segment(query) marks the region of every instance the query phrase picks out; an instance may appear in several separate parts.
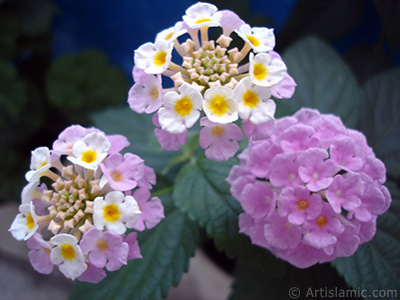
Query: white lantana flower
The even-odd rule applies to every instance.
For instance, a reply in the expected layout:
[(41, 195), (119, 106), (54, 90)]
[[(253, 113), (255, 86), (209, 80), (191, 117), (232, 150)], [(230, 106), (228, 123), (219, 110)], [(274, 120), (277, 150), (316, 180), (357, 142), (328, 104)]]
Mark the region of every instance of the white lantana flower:
[(125, 196), (121, 191), (112, 191), (105, 196), (105, 198), (101, 197), (97, 197), (94, 201), (94, 206), (93, 208), (94, 212), (93, 217), (94, 227), (98, 230), (103, 230), (104, 228), (117, 234), (124, 234), (127, 228), (133, 228), (140, 216), (141, 212), (137, 202), (132, 196)]
[(51, 160), (50, 151), (48, 147), (40, 147), (32, 151), (32, 152), (30, 168), (31, 170), (27, 172), (25, 176), (27, 180), (27, 181), (32, 182), (40, 181), (39, 180), (43, 173), (49, 169), (51, 165)]
[(20, 241), (29, 239), (37, 230), (39, 226), (36, 219), (37, 218), (34, 207), (32, 202), (28, 204), (21, 204), (19, 207), (20, 214), (17, 215), (12, 224), (9, 230), (15, 239)]
[(198, 2), (187, 9), (185, 13), (187, 14), (183, 16), (183, 19), (187, 25), (191, 28), (199, 28), (205, 26), (211, 27), (215, 26), (219, 26), (222, 15), (222, 13), (218, 11), (218, 8), (214, 5), (207, 3)]
[(96, 132), (92, 132), (84, 137), (83, 139), (78, 141), (73, 145), (72, 150), (72, 156), (66, 157), (73, 163), (79, 165), (87, 169), (95, 170), (102, 161), (106, 158), (108, 154), (108, 150), (111, 148), (111, 144), (107, 138), (104, 133)]
[(187, 32), (188, 31), (184, 28), (183, 27), (183, 22), (181, 21), (179, 22), (177, 22), (174, 27), (170, 27), (170, 28), (164, 30), (157, 34), (155, 41), (162, 40), (163, 40), (170, 43), (171, 42), (172, 42), (180, 36)]
[(260, 53), (254, 56), (251, 52), (249, 57), (250, 63), (249, 74), (253, 83), (260, 86), (269, 87), (279, 84), (283, 79), (287, 71), (287, 68), (283, 61), (277, 59), (271, 60), (271, 56), (267, 53)]
[(78, 245), (78, 241), (76, 237), (72, 235), (68, 234), (60, 234), (51, 238), (50, 240), (53, 245), (55, 245), (50, 254), (50, 259), (53, 264), (58, 265), (61, 272), (68, 278), (73, 280), (79, 277), (87, 269), (87, 265), (84, 258), (82, 251)]
[(274, 34), (273, 29), (269, 29), (264, 27), (255, 27), (251, 28), (248, 24), (243, 24), (239, 29), (235, 31), (240, 37), (252, 47), (255, 52), (266, 52), (271, 50), (275, 47), (275, 43), (276, 43)]
[(180, 94), (174, 91), (169, 92), (164, 95), (164, 107), (160, 108), (158, 112), (159, 121), (162, 128), (170, 133), (175, 134), (183, 133), (187, 128), (191, 128), (196, 123), (200, 116), (200, 111), (202, 107), (203, 98), (198, 89), (187, 83), (183, 83), (178, 89)]
[(234, 91), (234, 99), (238, 102), (239, 110), (239, 117), (244, 120), (249, 119), (252, 124), (258, 125), (262, 124), (274, 118), (275, 111), (276, 109), (276, 105), (274, 101), (270, 99), (271, 93), (269, 88), (260, 86), (254, 85), (249, 77), (248, 77), (241, 80), (235, 88)]
[(225, 124), (236, 121), (238, 118), (238, 105), (234, 98), (232, 89), (222, 86), (217, 86), (219, 87), (214, 87), (207, 90), (204, 95), (204, 100), (203, 109), (206, 115), (210, 121), (218, 123)]
[(143, 70), (149, 74), (160, 74), (166, 70), (167, 70), (170, 64), (172, 55), (173, 43), (170, 43), (162, 39), (160, 39), (153, 43), (149, 42), (144, 44), (137, 49), (134, 53), (134, 59), (136, 67)]

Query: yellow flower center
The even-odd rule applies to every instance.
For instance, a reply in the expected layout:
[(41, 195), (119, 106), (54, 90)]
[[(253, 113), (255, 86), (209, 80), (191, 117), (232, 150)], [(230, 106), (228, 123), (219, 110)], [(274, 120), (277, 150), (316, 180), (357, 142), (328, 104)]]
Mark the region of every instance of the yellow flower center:
[(209, 105), (210, 110), (216, 115), (221, 116), (227, 113), (228, 109), (229, 109), (229, 105), (224, 96), (220, 95), (216, 96), (211, 100), (211, 101)]
[(209, 18), (202, 18), (197, 20), (196, 19), (195, 24), (199, 24), (205, 22), (209, 22), (212, 20)]
[(302, 210), (304, 210), (308, 208), (309, 207), (309, 203), (304, 199), (301, 199), (297, 204), (297, 209)]
[(216, 125), (218, 126), (214, 126), (212, 130), (212, 134), (216, 137), (219, 137), (223, 135), (225, 130), (224, 131), (224, 127), (220, 125)]
[(320, 216), (317, 220), (316, 222), (318, 226), (319, 227), (321, 228), (326, 226), (327, 222), (327, 220), (326, 216)]
[(66, 259), (70, 260), (75, 259), (75, 251), (73, 247), (69, 244), (64, 244), (62, 245), (61, 246), (61, 255)]
[(29, 213), (26, 217), (26, 224), (29, 229), (32, 229), (34, 226), (35, 225), (32, 215)]
[(113, 204), (109, 204), (109, 205), (104, 206), (103, 211), (104, 217), (106, 221), (110, 222), (114, 222), (119, 220), (120, 218), (120, 213), (119, 208), (117, 205)]
[(43, 161), (38, 167), (37, 169), (39, 169), (46, 165), (47, 165), (47, 161)]
[(191, 112), (193, 105), (189, 97), (187, 96), (186, 96), (181, 99), (177, 101), (174, 108), (177, 113), (182, 116), (186, 116), (187, 115)]
[(259, 101), (259, 99), (256, 93), (252, 92), (251, 90), (247, 90), (243, 96), (243, 101), (245, 105), (251, 108), (252, 108), (256, 107)]
[(261, 80), (265, 78), (268, 74), (266, 67), (262, 64), (254, 64), (254, 68), (253, 73), (254, 77), (258, 80)]
[(159, 91), (157, 87), (155, 86), (150, 90), (150, 94), (153, 100), (157, 99), (159, 96)]
[(94, 151), (89, 149), (90, 150), (86, 150), (83, 154), (81, 160), (87, 163), (93, 163), (95, 161), (97, 156), (97, 152)]
[(171, 38), (174, 33), (175, 32), (170, 32), (164, 39), (167, 41)]
[(166, 60), (167, 52), (163, 51), (159, 51), (161, 52), (157, 52), (154, 58), (154, 64), (158, 66), (161, 66), (165, 64), (166, 62)]
[(123, 177), (120, 171), (117, 170), (117, 171), (112, 172), (110, 175), (111, 178), (116, 182), (117, 182), (121, 181)]
[(257, 47), (261, 44), (259, 40), (253, 36), (252, 35), (248, 35), (247, 37), (250, 42), (256, 47)]
[(102, 251), (103, 251), (103, 252), (107, 250), (108, 245), (107, 241), (101, 239), (97, 241), (96, 244), (97, 248)]

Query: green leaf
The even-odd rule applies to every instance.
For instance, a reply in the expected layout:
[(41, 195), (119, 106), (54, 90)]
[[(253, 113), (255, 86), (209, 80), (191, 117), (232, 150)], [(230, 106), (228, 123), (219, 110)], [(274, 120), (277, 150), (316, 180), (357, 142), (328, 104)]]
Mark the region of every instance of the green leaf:
[(76, 56), (68, 55), (63, 56), (53, 63), (47, 75), (46, 86), (49, 99), (54, 106), (64, 110), (68, 110), (75, 114), (79, 113), (84, 114), (90, 111), (102, 108), (108, 105), (112, 105), (124, 103), (127, 97), (127, 83), (124, 73), (120, 70), (112, 66), (105, 55), (98, 51), (86, 51)]
[[(400, 215), (400, 192), (394, 185), (388, 184), (391, 191), (393, 200), (390, 209), (384, 214), (378, 218), (376, 235), (371, 241), (360, 246), (353, 256), (346, 258), (339, 258), (332, 262), (333, 265), (344, 278), (349, 285), (356, 289), (367, 290), (370, 296), (374, 290), (385, 291), (400, 291), (400, 225), (399, 221)], [(390, 297), (381, 299), (396, 299), (392, 295), (386, 294)]]
[(166, 218), (146, 235), (145, 240), (140, 239), (142, 233), (138, 233), (140, 247), (143, 258), (131, 261), (119, 270), (108, 274), (106, 278), (98, 284), (94, 284), (79, 282), (76, 284), (73, 292), (70, 297), (71, 300), (107, 300), (111, 299), (116, 300), (134, 300), (138, 299), (143, 300), (158, 300), (165, 297), (170, 287), (178, 284), (183, 272), (188, 270), (189, 262), (189, 258), (194, 255), (194, 252), (197, 245), (199, 230), (197, 225), (188, 219), (189, 218), (176, 207), (166, 213)]
[(146, 164), (159, 172), (164, 169), (170, 160), (178, 153), (174, 151), (163, 151), (154, 134), (154, 129), (155, 127), (152, 122), (152, 116), (144, 114), (138, 114), (127, 108), (113, 108), (92, 115), (91, 119), (96, 127), (102, 130), (108, 134), (121, 134), (127, 137), (131, 144), (132, 145), (125, 150), (134, 153), (144, 159)]
[(400, 178), (400, 87), (398, 83), (400, 76), (400, 68), (383, 73), (371, 78), (364, 84), (365, 98), (362, 112), (361, 129), (366, 135), (368, 142), (374, 149), (376, 155), (385, 163), (388, 173)]
[(347, 126), (353, 127), (357, 124), (359, 107), (360, 95), (361, 90), (355, 78), (348, 67), (337, 53), (329, 46), (323, 42), (315, 38), (307, 38), (298, 42), (291, 47), (284, 53), (283, 58), (288, 68), (288, 72), (295, 80), (297, 84), (295, 93), (291, 99), (277, 101), (277, 116), (290, 115), (294, 113), (302, 107), (309, 107), (318, 109), (321, 113), (330, 113), (340, 116)]
[(173, 195), (174, 202), (188, 214), (190, 218), (199, 222), (201, 226), (205, 228), (209, 237), (213, 238), (215, 245), (219, 251), (224, 250), (229, 257), (239, 256), (242, 260), (251, 265), (259, 265), (260, 263), (274, 273), (282, 274), (282, 262), (276, 258), (265, 249), (251, 244), (250, 239), (245, 235), (239, 233), (238, 216), (242, 211), (240, 204), (237, 200), (232, 197), (229, 191), (230, 187), (226, 179), (235, 161), (233, 159), (226, 162), (218, 162), (210, 160), (204, 157), (200, 157), (187, 164), (181, 171), (177, 177)]
[(231, 196), (229, 190), (230, 187), (226, 179), (233, 164), (234, 160), (223, 162), (216, 162), (203, 157), (201, 157), (189, 163), (182, 169), (177, 178), (173, 196), (175, 203), (189, 215), (193, 220), (197, 220), (206, 230), (209, 236), (214, 239), (214, 242), (218, 250), (226, 249), (229, 256), (234, 254), (229, 244), (233, 241), (238, 234), (239, 229), (237, 216), (241, 211), (240, 203)]

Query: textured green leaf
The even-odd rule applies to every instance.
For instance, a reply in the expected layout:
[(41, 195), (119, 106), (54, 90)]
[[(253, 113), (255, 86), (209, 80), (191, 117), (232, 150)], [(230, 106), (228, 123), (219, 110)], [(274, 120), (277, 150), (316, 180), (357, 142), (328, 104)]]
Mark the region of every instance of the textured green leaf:
[(194, 220), (198, 221), (201, 226), (205, 228), (209, 237), (213, 238), (215, 244), (218, 250), (223, 250), (231, 257), (238, 255), (244, 260), (251, 264), (256, 264), (264, 260), (273, 272), (280, 272), (280, 262), (276, 259), (266, 250), (256, 246), (252, 245), (249, 238), (243, 234), (239, 234), (238, 217), (242, 210), (239, 202), (231, 196), (229, 189), (230, 187), (226, 179), (235, 161), (233, 159), (226, 162), (217, 162), (201, 157), (196, 160), (191, 161), (182, 169), (177, 178), (173, 196), (175, 203), (182, 209)]
[[(371, 241), (360, 246), (353, 256), (346, 258), (339, 258), (331, 263), (335, 266), (339, 273), (343, 275), (347, 283), (355, 289), (368, 290), (368, 295), (372, 295), (374, 290), (385, 291), (400, 291), (400, 225), (399, 221), (400, 215), (400, 191), (393, 185), (389, 185), (393, 200), (390, 209), (384, 214), (378, 218), (377, 231), (375, 236)], [(390, 297), (379, 299), (394, 299), (393, 294), (386, 294)]]
[(154, 127), (151, 116), (143, 114), (141, 115), (134, 112), (128, 108), (113, 108), (92, 115), (92, 119), (95, 126), (109, 134), (121, 134), (127, 137), (131, 144), (131, 146), (127, 148), (127, 151), (134, 153), (144, 159), (147, 165), (153, 168), (157, 171), (163, 170), (170, 160), (178, 153), (174, 151), (163, 151), (154, 134)]
[[(216, 162), (203, 157), (201, 157), (189, 163), (182, 169), (177, 178), (173, 196), (175, 203), (189, 215), (193, 220), (197, 220), (206, 230), (209, 236), (214, 239), (214, 243), (219, 251), (230, 246), (227, 243), (231, 243), (238, 234), (238, 224), (237, 217), (241, 210), (240, 204), (230, 194), (229, 189), (229, 185), (226, 179), (233, 164), (233, 160), (226, 162)], [(232, 255), (228, 248), (227, 255)]]
[(143, 258), (131, 261), (119, 270), (108, 274), (106, 278), (98, 284), (94, 284), (79, 282), (76, 284), (73, 292), (70, 297), (71, 300), (129, 300), (158, 300), (166, 296), (170, 287), (178, 284), (183, 272), (188, 270), (189, 262), (189, 258), (194, 255), (199, 233), (198, 226), (177, 208), (174, 208), (166, 214), (166, 218), (146, 235), (146, 240), (140, 239), (141, 233), (138, 234), (140, 247)]
[(323, 42), (315, 38), (307, 38), (298, 42), (291, 47), (284, 53), (283, 58), (288, 68), (288, 72), (295, 80), (297, 84), (295, 93), (291, 99), (287, 100), (279, 100), (277, 104), (277, 116), (282, 116), (288, 114), (292, 114), (303, 107), (309, 107), (318, 109), (321, 113), (330, 113), (340, 116), (347, 126), (353, 127), (357, 124), (361, 89), (350, 70), (337, 53), (329, 46)]
[(366, 134), (368, 142), (374, 149), (377, 156), (385, 163), (388, 173), (400, 178), (400, 87), (399, 83), (400, 75), (400, 68), (383, 73), (371, 78), (364, 84), (363, 88), (365, 92), (365, 98), (363, 105), (361, 124), (361, 130)]
[(84, 113), (110, 105), (120, 104), (125, 102), (127, 97), (127, 85), (124, 73), (120, 70), (112, 66), (105, 55), (98, 51), (86, 51), (76, 56), (68, 55), (63, 56), (53, 63), (47, 75), (46, 86), (49, 99), (53, 105), (64, 110), (69, 110), (75, 113)]

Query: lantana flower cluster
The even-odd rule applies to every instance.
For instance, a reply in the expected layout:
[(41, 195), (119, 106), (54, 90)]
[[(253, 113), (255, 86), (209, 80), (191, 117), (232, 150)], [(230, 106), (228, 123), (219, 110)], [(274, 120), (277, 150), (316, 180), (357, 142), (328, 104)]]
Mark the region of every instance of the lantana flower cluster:
[(321, 114), (316, 110), (303, 108), (294, 115), (280, 119), (251, 139), (248, 148), (239, 155), (241, 165), (233, 167), (228, 178), (231, 185), (231, 193), (241, 204), (244, 211), (239, 217), (240, 231), (250, 237), (253, 243), (268, 249), (277, 256), (300, 268), (305, 268), (317, 263), (331, 261), (337, 257), (351, 256), (357, 249), (359, 245), (372, 239), (376, 231), (376, 218), (387, 210), (391, 202), (391, 196), (384, 184), (386, 180), (386, 172), (384, 164), (376, 158), (365, 137), (361, 132), (346, 128), (338, 117), (328, 114)]
[(156, 181), (155, 172), (138, 156), (130, 153), (120, 154), (121, 150), (130, 144), (123, 135), (107, 135), (96, 128), (85, 128), (78, 125), (74, 125), (65, 129), (54, 143), (51, 150), (47, 147), (40, 147), (32, 151), (30, 170), (26, 174), (27, 183), (22, 192), (22, 202), (19, 208), (20, 213), (16, 217), (9, 230), (16, 240), (27, 240), (27, 244), (30, 249), (29, 256), (33, 268), (40, 273), (50, 274), (56, 265), (67, 278), (96, 283), (106, 277), (106, 271), (118, 270), (130, 260), (142, 257), (137, 239), (137, 232), (157, 225), (164, 217), (164, 209), (159, 198), (151, 196), (150, 190)]
[[(240, 119), (250, 127), (255, 127), (274, 119), (276, 104), (271, 98), (290, 98), (294, 92), (296, 84), (291, 76), (287, 72), (287, 67), (277, 52), (273, 51), (275, 44), (273, 29), (262, 27), (251, 27), (230, 10), (219, 11), (213, 4), (199, 2), (187, 9), (182, 21), (177, 22), (173, 27), (161, 31), (156, 37), (154, 42), (145, 43), (134, 52), (134, 63), (133, 76), (135, 83), (129, 92), (128, 102), (132, 110), (138, 113), (154, 113), (153, 122), (156, 127), (155, 134), (164, 150), (177, 150), (186, 142), (188, 130), (200, 119), (201, 128), (199, 142), (208, 158), (216, 160), (226, 160), (234, 155), (239, 147), (237, 142), (242, 138), (242, 131), (234, 122)], [(230, 47), (234, 39), (242, 45), (240, 50), (236, 47)], [(169, 78), (173, 83), (173, 87), (166, 88), (164, 82)], [(173, 61), (173, 56), (180, 57)]]

